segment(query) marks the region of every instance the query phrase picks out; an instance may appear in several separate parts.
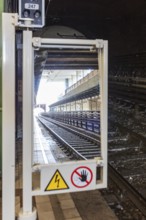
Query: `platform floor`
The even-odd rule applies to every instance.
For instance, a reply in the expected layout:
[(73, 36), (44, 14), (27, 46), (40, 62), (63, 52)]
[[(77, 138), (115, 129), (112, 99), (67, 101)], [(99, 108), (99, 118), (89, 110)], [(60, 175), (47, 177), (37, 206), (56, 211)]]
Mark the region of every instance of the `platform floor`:
[(56, 161), (51, 151), (51, 147), (53, 143), (54, 144), (48, 133), (41, 124), (41, 123), (38, 122), (36, 118), (34, 118), (34, 146), (33, 159), (33, 163), (36, 164), (41, 164), (56, 163)]
[(47, 196), (43, 196), (37, 197), (35, 198), (36, 202), (36, 206), (38, 211), (38, 220), (116, 220), (118, 219), (113, 212), (108, 206), (98, 190), (94, 191), (86, 192), (71, 193), (69, 194), (62, 194)]

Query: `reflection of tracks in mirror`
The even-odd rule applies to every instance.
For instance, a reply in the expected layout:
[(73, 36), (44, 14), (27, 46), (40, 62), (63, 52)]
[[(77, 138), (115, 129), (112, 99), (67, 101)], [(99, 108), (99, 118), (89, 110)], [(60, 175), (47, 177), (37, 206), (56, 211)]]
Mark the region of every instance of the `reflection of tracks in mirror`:
[(46, 119), (43, 117), (39, 117), (40, 122), (50, 131), (61, 144), (69, 154), (71, 154), (72, 157), (83, 159), (91, 159), (95, 157), (99, 157), (100, 155), (100, 142), (94, 138), (93, 138), (88, 135), (77, 131), (77, 129), (72, 129), (66, 126), (59, 122), (58, 124), (57, 121), (55, 121)]

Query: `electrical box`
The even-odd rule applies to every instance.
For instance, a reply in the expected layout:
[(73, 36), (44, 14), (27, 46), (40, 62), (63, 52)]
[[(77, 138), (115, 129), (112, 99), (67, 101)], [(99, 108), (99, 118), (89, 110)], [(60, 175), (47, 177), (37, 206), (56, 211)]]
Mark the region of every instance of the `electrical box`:
[[(45, 25), (45, 0), (20, 0), (19, 3), (19, 14), (20, 26), (23, 26), (41, 28)], [(31, 21), (31, 25), (30, 23), (29, 26), (27, 22), (27, 26), (25, 21), (26, 21), (29, 20)]]

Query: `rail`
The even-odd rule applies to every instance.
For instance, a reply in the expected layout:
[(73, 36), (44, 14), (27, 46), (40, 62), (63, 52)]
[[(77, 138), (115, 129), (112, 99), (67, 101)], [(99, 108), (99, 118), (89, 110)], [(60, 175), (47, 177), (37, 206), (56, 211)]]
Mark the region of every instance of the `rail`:
[(75, 157), (79, 158), (84, 159), (84, 160), (93, 158), (98, 156), (99, 158), (100, 154), (100, 149), (99, 144), (100, 146), (100, 141), (95, 139), (96, 138), (90, 137), (90, 136), (74, 130), (74, 129), (69, 128), (59, 123), (49, 119), (50, 120), (48, 120), (43, 117), (39, 117), (40, 122), (59, 140), (59, 142), (63, 143), (64, 146), (66, 146), (67, 150), (72, 152)]
[(112, 181), (116, 183), (116, 184), (119, 188), (123, 188), (122, 189), (126, 195), (138, 209), (142, 212), (145, 217), (146, 215), (146, 200), (133, 186), (120, 175), (120, 173), (118, 173), (109, 163), (108, 167), (109, 171), (109, 177)]

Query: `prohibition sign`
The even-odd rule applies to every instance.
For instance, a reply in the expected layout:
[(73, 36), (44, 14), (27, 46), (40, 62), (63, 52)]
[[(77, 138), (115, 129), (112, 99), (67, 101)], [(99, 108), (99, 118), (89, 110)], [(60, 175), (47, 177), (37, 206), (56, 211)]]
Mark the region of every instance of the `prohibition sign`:
[(86, 187), (91, 183), (93, 178), (93, 174), (92, 170), (88, 167), (84, 166), (82, 166), (77, 168), (72, 172), (71, 177), (71, 181), (73, 185), (77, 188), (82, 188)]

